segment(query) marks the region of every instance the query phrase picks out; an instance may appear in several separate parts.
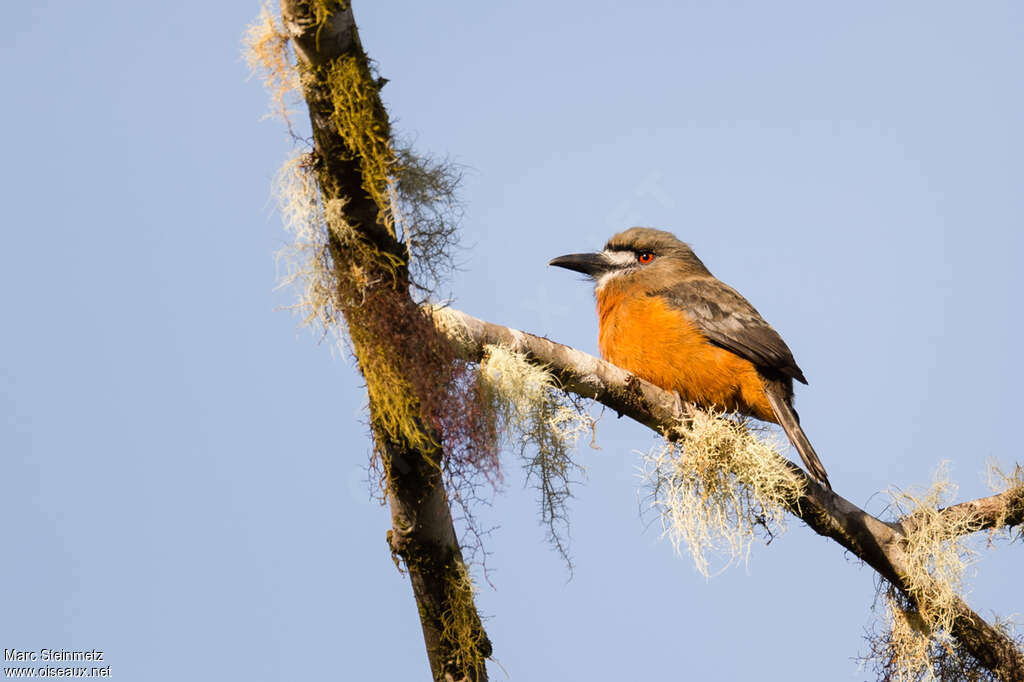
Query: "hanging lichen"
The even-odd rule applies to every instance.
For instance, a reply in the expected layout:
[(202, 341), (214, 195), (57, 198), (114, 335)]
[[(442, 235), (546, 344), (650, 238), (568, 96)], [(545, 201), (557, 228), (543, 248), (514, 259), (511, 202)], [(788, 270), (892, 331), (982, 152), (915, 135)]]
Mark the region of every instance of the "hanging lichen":
[(580, 407), (569, 402), (550, 373), (518, 354), (500, 346), (488, 345), (479, 366), (485, 395), (497, 419), (499, 431), (520, 454), (524, 462), (528, 481), (532, 481), (539, 493), (540, 516), (550, 541), (572, 569), (568, 546), (568, 518), (567, 504), (572, 495), (571, 486), (573, 475), (581, 471), (572, 459), (579, 437), (594, 430), (594, 420)]
[(965, 572), (976, 559), (976, 553), (969, 543), (969, 535), (977, 529), (969, 517), (949, 517), (939, 511), (954, 498), (957, 487), (950, 480), (947, 467), (944, 463), (939, 468), (930, 487), (921, 491), (889, 490), (892, 512), (901, 520), (905, 532), (902, 539), (903, 563), (900, 577), (908, 591), (904, 594), (887, 582), (880, 585), (880, 623), (869, 639), (871, 650), (869, 658), (884, 678), (904, 682), (922, 682), (936, 680), (989, 679), (986, 672), (969, 657), (961, 657), (952, 633)]
[(248, 26), (243, 38), (243, 55), (251, 71), (260, 76), (266, 89), (270, 93), (273, 113), (290, 125), (288, 103), (289, 97), (297, 91), (299, 86), (298, 73), (294, 66), (287, 36), (284, 32), (277, 15), (272, 10), (269, 2), (263, 5), (258, 19)]
[(688, 418), (677, 426), (674, 441), (664, 441), (645, 458), (645, 478), (650, 491), (651, 506), (660, 516), (664, 530), (678, 551), (685, 545), (699, 571), (706, 577), (712, 575), (712, 555), (725, 558), (721, 571), (735, 562), (747, 559), (752, 541), (761, 533), (773, 536), (784, 530), (787, 509), (803, 493), (804, 481), (787, 466), (774, 445), (759, 438), (744, 420), (689, 407)]

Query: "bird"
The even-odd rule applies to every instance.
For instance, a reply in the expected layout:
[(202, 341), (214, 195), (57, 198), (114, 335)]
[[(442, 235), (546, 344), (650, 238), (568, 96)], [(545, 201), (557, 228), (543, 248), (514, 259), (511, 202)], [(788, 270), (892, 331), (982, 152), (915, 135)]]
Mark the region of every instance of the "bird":
[(603, 359), (700, 407), (720, 409), (779, 424), (800, 455), (809, 474), (826, 489), (831, 490), (827, 473), (804, 431), (794, 406), (793, 381), (808, 382), (783, 339), (741, 294), (714, 276), (689, 246), (670, 232), (644, 227), (634, 227), (614, 235), (600, 252), (563, 255), (552, 259), (548, 264), (581, 273), (593, 279), (599, 325), (599, 348)]

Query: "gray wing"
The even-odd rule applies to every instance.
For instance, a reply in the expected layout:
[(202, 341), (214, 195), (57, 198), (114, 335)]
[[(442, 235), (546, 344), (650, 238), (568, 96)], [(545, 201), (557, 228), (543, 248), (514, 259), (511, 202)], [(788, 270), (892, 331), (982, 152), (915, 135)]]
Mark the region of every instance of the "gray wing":
[(765, 321), (751, 304), (732, 288), (713, 278), (690, 279), (667, 289), (649, 293), (665, 298), (671, 306), (683, 310), (711, 342), (750, 361), (759, 368), (807, 383), (790, 350), (776, 331)]

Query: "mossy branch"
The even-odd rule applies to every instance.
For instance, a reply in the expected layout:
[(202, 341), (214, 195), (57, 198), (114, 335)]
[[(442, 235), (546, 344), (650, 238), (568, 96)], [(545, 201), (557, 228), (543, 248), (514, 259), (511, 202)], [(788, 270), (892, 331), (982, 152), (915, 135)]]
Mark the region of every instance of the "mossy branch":
[[(1003, 491), (991, 496), (952, 505), (940, 510), (944, 523), (949, 526), (963, 528), (965, 532), (974, 532), (984, 530), (1008, 529), (1024, 525), (1024, 468), (1018, 465), (1012, 475), (1001, 475), (996, 472), (997, 486), (1006, 487)], [(905, 528), (913, 524), (913, 519), (905, 519), (902, 523)]]
[[(479, 402), (474, 370), (455, 358), (448, 344), (410, 295), (410, 247), (396, 226), (398, 160), (394, 150), (389, 119), (379, 97), (380, 85), (361, 46), (350, 4), (333, 0), (281, 0), (282, 29), (296, 57), (295, 73), (310, 114), (314, 150), (290, 165), (285, 184), (285, 216), (297, 235), (296, 251), (305, 260), (292, 271), (312, 320), (347, 340), (366, 383), (376, 456), (381, 465), (392, 517), (388, 540), (392, 553), (403, 562), (413, 587), (433, 679), (474, 682), (488, 679), (484, 662), (492, 650), (474, 603), (473, 592), (457, 538), (445, 482), (476, 472), (491, 473), (496, 447)], [(272, 22), (264, 18), (262, 31), (253, 33), (248, 42), (258, 65), (268, 64), (275, 76), (270, 85), (294, 82), (281, 70), (287, 61), (286, 47)]]
[[(671, 439), (677, 437), (679, 424), (687, 422), (687, 410), (674, 395), (646, 382), (617, 367), (581, 351), (531, 334), (480, 320), (459, 311), (447, 309), (434, 313), (435, 322), (467, 359), (480, 361), (489, 345), (501, 345), (546, 368), (558, 379), (563, 390), (597, 401)], [(786, 510), (804, 521), (814, 532), (832, 539), (865, 562), (894, 587), (896, 593), (920, 610), (929, 595), (929, 584), (907, 552), (908, 532), (898, 523), (884, 522), (832, 491), (823, 489), (796, 465), (777, 454), (778, 464), (792, 472), (800, 491), (785, 502)], [(1024, 654), (1004, 631), (988, 623), (956, 596), (946, 595), (950, 632), (957, 645), (999, 680), (1024, 680)], [(946, 508), (939, 514), (948, 517), (970, 513), (987, 522), (1005, 524), (1019, 522), (1018, 490), (1013, 488), (1005, 493), (982, 500)], [(1013, 512), (1002, 516), (991, 511), (996, 502), (1007, 502)]]

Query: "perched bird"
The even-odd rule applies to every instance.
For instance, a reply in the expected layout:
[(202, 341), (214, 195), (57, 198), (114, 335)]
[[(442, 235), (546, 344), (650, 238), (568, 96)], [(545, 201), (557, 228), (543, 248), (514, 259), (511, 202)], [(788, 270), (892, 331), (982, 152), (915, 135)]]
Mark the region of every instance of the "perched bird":
[(560, 256), (550, 261), (552, 265), (583, 273), (595, 280), (600, 353), (608, 361), (664, 389), (677, 392), (682, 400), (702, 406), (733, 411), (780, 424), (801, 456), (807, 470), (820, 483), (830, 490), (827, 474), (799, 422), (799, 418), (793, 406), (793, 380), (808, 383), (782, 338), (739, 293), (714, 277), (688, 246), (667, 231), (636, 227), (612, 236), (602, 252)]

